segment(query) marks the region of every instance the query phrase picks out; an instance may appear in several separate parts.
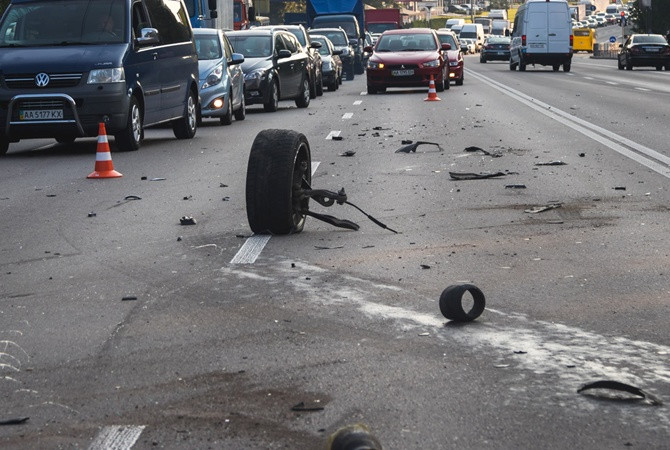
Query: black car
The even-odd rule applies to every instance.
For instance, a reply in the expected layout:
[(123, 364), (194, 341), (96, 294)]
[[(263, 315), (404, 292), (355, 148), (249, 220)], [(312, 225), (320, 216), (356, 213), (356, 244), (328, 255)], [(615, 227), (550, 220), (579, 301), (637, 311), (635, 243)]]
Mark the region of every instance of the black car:
[(325, 36), (321, 35), (311, 35), (312, 41), (321, 43), (322, 45), (319, 51), (321, 55), (323, 63), (323, 75), (324, 83), (331, 92), (337, 90), (342, 82), (342, 76), (343, 70), (340, 56), (342, 52), (341, 50), (336, 50), (329, 39)]
[(320, 43), (312, 43), (308, 33), (302, 25), (270, 25), (266, 26), (256, 27), (256, 29), (277, 29), (287, 31), (293, 34), (301, 45), (302, 49), (309, 57), (309, 71), (310, 97), (315, 98), (323, 94), (322, 61), (319, 51)]
[(659, 34), (632, 34), (621, 47), (618, 56), (618, 70), (631, 70), (635, 67), (648, 66), (654, 67), (658, 70), (670, 70), (670, 46), (665, 38)]
[(509, 61), (510, 57), (510, 48), (511, 38), (506, 36), (491, 36), (485, 42), (480, 53), (480, 63), (484, 63), (495, 60), (504, 61)]
[(247, 105), (258, 104), (263, 104), (265, 111), (272, 112), (277, 111), (279, 100), (288, 99), (294, 99), (297, 106), (301, 108), (307, 107), (310, 103), (309, 80), (309, 59), (292, 33), (283, 30), (254, 28), (249, 30), (225, 32), (235, 52), (243, 54), (246, 60), (241, 64), (245, 79), (245, 100)]
[(355, 50), (347, 34), (343, 29), (338, 27), (339, 28), (326, 28), (310, 29), (308, 34), (316, 34), (326, 36), (332, 43), (336, 51), (337, 50), (341, 50), (343, 52), (339, 55), (343, 65), (343, 70), (347, 80), (353, 80), (355, 73)]

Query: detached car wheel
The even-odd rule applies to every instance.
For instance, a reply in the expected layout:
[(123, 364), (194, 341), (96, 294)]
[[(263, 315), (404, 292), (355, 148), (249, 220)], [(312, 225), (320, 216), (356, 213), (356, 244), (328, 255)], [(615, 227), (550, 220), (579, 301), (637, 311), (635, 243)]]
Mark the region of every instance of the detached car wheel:
[(301, 133), (289, 130), (269, 129), (260, 132), (253, 142), (248, 162), (246, 184), (246, 204), (248, 221), (252, 231), (261, 234), (286, 234), (297, 233), (303, 230), (306, 217), (302, 212), (308, 208), (309, 198), (301, 195), (303, 189), (308, 189), (311, 184), (311, 154), (309, 144), (305, 136)]
[(198, 104), (197, 95), (193, 91), (189, 91), (185, 109), (185, 116), (173, 122), (173, 130), (174, 134), (177, 139), (190, 139), (195, 136), (197, 128), (197, 119), (198, 115), (197, 111), (200, 109)]
[(117, 148), (121, 151), (134, 151), (139, 149), (143, 138), (143, 133), (142, 112), (137, 99), (133, 96), (130, 100), (129, 110), (126, 127), (121, 131), (114, 135)]

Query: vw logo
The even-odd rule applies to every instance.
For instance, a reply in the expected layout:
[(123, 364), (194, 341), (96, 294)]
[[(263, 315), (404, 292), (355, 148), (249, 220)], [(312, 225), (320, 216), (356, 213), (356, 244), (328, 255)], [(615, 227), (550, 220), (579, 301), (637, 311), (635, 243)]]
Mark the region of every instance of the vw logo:
[(48, 74), (44, 73), (40, 73), (35, 76), (35, 82), (38, 87), (46, 87), (48, 84), (50, 80)]

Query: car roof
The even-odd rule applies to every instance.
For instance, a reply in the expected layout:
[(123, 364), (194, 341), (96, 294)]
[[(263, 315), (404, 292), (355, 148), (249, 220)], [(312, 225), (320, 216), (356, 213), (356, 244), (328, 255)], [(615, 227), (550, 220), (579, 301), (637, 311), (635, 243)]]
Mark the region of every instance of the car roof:
[(194, 28), (193, 31), (195, 35), (211, 35), (218, 34), (220, 30), (219, 29), (211, 28)]
[(412, 28), (408, 29), (395, 29), (384, 31), (383, 35), (384, 34), (393, 34), (391, 35), (400, 34), (430, 34), (434, 31), (432, 29), (424, 28)]
[(346, 33), (346, 31), (340, 27), (334, 27), (330, 28), (316, 28), (307, 30), (309, 34), (320, 33), (321, 33), (325, 31), (337, 31), (341, 32)]
[(229, 36), (244, 35), (270, 36), (272, 35), (274, 31), (280, 31), (282, 30), (259, 29), (259, 27), (254, 28), (246, 30), (242, 30), (228, 31), (224, 33)]

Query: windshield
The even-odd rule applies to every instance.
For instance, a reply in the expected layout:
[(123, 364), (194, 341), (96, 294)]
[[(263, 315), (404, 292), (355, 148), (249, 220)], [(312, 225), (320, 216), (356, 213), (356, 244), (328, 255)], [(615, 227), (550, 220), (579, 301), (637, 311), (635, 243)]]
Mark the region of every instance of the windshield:
[(338, 31), (333, 31), (327, 32), (329, 31), (321, 32), (320, 30), (319, 34), (325, 35), (328, 39), (330, 39), (334, 46), (348, 46), (348, 39), (345, 33)]
[(331, 17), (326, 16), (316, 17), (312, 25), (312, 28), (318, 28), (341, 27), (349, 37), (357, 38), (358, 32), (355, 22), (351, 21), (344, 21), (340, 19), (337, 19), (337, 16)]
[(330, 55), (330, 51), (328, 47), (327, 43), (325, 39), (311, 37), (312, 42), (318, 42), (322, 44), (322, 45), (318, 50), (319, 54), (323, 56), (328, 56)]
[(391, 22), (389, 23), (368, 23), (367, 26), (368, 32), (373, 33), (382, 33), (387, 30), (395, 29), (399, 28), (398, 27), (397, 23)]
[(380, 37), (375, 51), (382, 52), (420, 51), (426, 51), (437, 50), (437, 45), (432, 35), (430, 34), (408, 34), (404, 35), (392, 34), (387, 34)]
[(446, 35), (438, 34), (438, 38), (439, 38), (441, 44), (450, 44), (452, 49), (457, 49), (457, 46), (455, 41), (452, 35)]
[(304, 35), (300, 30), (296, 29), (289, 29), (288, 31), (292, 33), (303, 47), (306, 47), (306, 40)]
[(664, 37), (660, 35), (640, 35), (633, 37), (633, 43), (636, 44), (665, 44), (667, 43)]
[(125, 43), (126, 29), (126, 0), (45, 0), (11, 4), (8, 9), (0, 26), (0, 47), (24, 47), (113, 43)]
[(219, 59), (222, 57), (222, 53), (220, 43), (217, 35), (196, 35), (196, 48), (199, 61), (200, 60), (210, 60)]
[(258, 58), (271, 56), (272, 52), (272, 38), (269, 36), (249, 35), (245, 32), (238, 35), (228, 35), (229, 40), (235, 52), (243, 54), (245, 58)]

